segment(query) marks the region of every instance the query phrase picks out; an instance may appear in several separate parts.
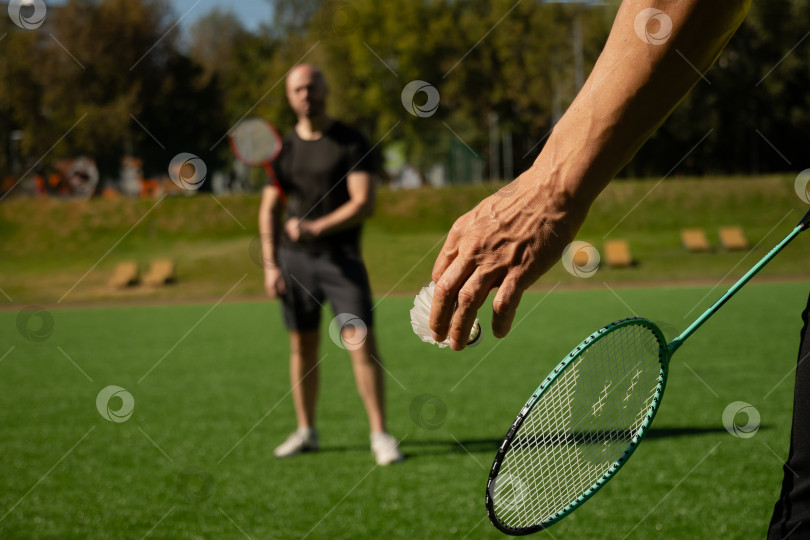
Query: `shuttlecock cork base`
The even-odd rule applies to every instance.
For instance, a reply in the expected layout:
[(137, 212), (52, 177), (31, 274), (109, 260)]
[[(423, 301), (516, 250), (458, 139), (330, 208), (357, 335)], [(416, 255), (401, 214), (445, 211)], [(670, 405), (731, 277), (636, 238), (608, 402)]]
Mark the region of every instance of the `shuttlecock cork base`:
[[(449, 347), (450, 337), (442, 342), (435, 341), (432, 337), (432, 332), (429, 327), (429, 319), (434, 290), (435, 286), (435, 282), (431, 281), (427, 287), (423, 287), (414, 300), (414, 305), (410, 312), (412, 327), (415, 334), (424, 342), (437, 345), (441, 348)], [(478, 318), (476, 317), (467, 342), (467, 346), (475, 346), (480, 342), (482, 335), (481, 329)]]

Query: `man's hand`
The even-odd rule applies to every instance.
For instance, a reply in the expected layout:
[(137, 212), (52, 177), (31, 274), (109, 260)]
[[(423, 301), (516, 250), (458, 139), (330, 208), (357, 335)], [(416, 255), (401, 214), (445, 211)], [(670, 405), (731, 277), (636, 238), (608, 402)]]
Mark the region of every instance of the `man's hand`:
[(579, 211), (569, 198), (557, 190), (547, 176), (532, 168), (503, 189), (487, 198), (455, 222), (434, 265), (432, 277), (436, 284), (431, 310), (430, 325), (436, 341), (443, 341), (449, 334), (453, 351), (463, 349), (477, 313), (492, 288), (499, 287), (493, 303), (492, 331), (497, 338), (509, 333), (522, 293), (559, 259), (564, 248), (573, 238), (584, 218), (586, 208)]
[(313, 221), (305, 220), (301, 220), (295, 217), (291, 217), (286, 222), (284, 226), (285, 231), (290, 240), (294, 242), (314, 240), (318, 235), (318, 231)]
[(280, 269), (276, 266), (265, 265), (265, 289), (269, 297), (272, 299), (282, 296), (286, 293), (285, 283)]

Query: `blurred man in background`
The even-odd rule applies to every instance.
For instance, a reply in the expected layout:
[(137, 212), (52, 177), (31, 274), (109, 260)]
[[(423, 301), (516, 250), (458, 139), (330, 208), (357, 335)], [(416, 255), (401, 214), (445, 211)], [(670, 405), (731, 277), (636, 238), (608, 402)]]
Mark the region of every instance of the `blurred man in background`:
[(286, 78), (286, 90), (289, 103), (297, 118), (296, 126), (284, 139), (276, 170), (283, 195), (276, 186), (268, 184), (264, 189), (259, 214), (259, 228), (262, 238), (266, 292), (272, 298), (280, 298), (285, 324), (290, 334), (290, 374), (298, 427), (273, 453), (281, 458), (319, 449), (319, 440), (315, 425), (315, 411), (319, 384), (318, 355), (321, 313), (324, 301), (328, 300), (337, 317), (333, 323), (338, 329), (342, 348), (349, 350), (357, 386), (368, 416), (372, 452), (378, 464), (385, 465), (402, 460), (396, 439), (386, 432), (384, 404), (384, 381), (373, 329), (371, 293), (366, 269), (360, 253), (361, 223), (372, 214), (374, 205), (373, 167), (368, 144), (358, 131), (326, 115), (327, 85), (322, 73), (315, 66), (304, 64), (295, 67)]

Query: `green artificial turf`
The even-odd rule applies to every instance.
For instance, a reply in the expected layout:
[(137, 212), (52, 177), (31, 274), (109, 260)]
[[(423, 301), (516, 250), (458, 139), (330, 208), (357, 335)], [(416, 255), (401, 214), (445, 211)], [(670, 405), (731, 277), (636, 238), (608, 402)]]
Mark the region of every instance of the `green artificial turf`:
[[(421, 343), (411, 332), (408, 316), (411, 298), (385, 298), (374, 311), (381, 352), (386, 366), (390, 431), (400, 438), (407, 460), (391, 467), (376, 467), (369, 451), (367, 426), (346, 353), (325, 337), (321, 348), (322, 390), (318, 407), (322, 452), (284, 461), (273, 459), (272, 450), (295, 426), (287, 369), (288, 346), (276, 303), (267, 302), (25, 311), (0, 311), (0, 538), (502, 538), (488, 522), (484, 507), (485, 483), (495, 450), (521, 406), (546, 374), (570, 349), (603, 324), (634, 314), (659, 322), (672, 338), (713, 302), (725, 288), (619, 288), (615, 286), (598, 290), (525, 294), (511, 334), (501, 341), (490, 337), (488, 304), (480, 311), (486, 337), (481, 345), (458, 354)], [(794, 370), (807, 283), (763, 284), (749, 284), (683, 346), (672, 361), (668, 390), (649, 436), (625, 468), (587, 504), (541, 536), (552, 538), (763, 538), (779, 485), (788, 444)], [(752, 438), (736, 438), (724, 429), (722, 415), (729, 403), (747, 401), (761, 414), (761, 426)], [(112, 384), (124, 388), (135, 401), (131, 416), (123, 422), (107, 421), (97, 409), (98, 392)], [(112, 412), (122, 407), (120, 396), (109, 401)]]

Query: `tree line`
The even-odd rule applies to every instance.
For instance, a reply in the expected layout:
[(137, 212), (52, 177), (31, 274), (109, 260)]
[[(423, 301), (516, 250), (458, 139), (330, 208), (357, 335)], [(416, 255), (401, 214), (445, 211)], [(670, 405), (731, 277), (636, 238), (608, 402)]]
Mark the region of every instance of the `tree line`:
[[(353, 0), (272, 1), (273, 21), (250, 32), (232, 12), (212, 11), (184, 30), (166, 0), (68, 0), (64, 6), (49, 8), (43, 25), (35, 29), (20, 29), (9, 16), (0, 18), (0, 180), (77, 154), (93, 156), (104, 178), (115, 178), (125, 154), (142, 158), (146, 175), (164, 174), (170, 159), (181, 151), (199, 155), (211, 170), (228, 170), (232, 165), (226, 134), (237, 121), (249, 115), (262, 115), (286, 132), (294, 120), (286, 103), (283, 80), (290, 67), (301, 60), (321, 65), (330, 85), (330, 113), (359, 127), (380, 152), (399, 147), (408, 162), (423, 170), (446, 160), (451, 147), (459, 144), (491, 166), (485, 170), (500, 178), (528, 167), (595, 62), (609, 32), (619, 2), (599, 4), (501, 0)], [(666, 174), (757, 173), (803, 169), (810, 130), (810, 39), (810, 4), (799, 0), (755, 2), (745, 23), (712, 68), (626, 170), (623, 176), (661, 176)], [(415, 95), (404, 90), (418, 80)]]

